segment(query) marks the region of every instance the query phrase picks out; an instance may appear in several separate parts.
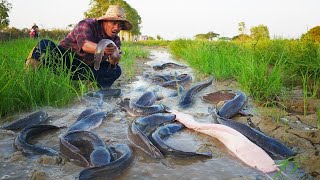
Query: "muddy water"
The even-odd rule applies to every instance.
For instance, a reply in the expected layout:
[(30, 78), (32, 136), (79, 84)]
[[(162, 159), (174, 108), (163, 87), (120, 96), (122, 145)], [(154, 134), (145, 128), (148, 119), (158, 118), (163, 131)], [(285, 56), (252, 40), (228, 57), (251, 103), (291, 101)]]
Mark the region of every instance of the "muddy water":
[[(197, 133), (187, 129), (170, 137), (167, 141), (171, 146), (181, 150), (205, 152), (210, 150), (214, 156), (211, 158), (187, 158), (167, 157), (162, 160), (153, 159), (147, 154), (134, 146), (128, 141), (127, 134), (128, 126), (132, 120), (138, 118), (129, 116), (118, 104), (122, 99), (127, 98), (134, 100), (141, 96), (145, 91), (154, 91), (161, 100), (157, 101), (156, 104), (162, 103), (169, 107), (194, 115), (197, 120), (203, 122), (212, 122), (207, 110), (211, 105), (201, 100), (201, 96), (207, 93), (223, 88), (215, 83), (196, 94), (194, 98), (194, 103), (191, 108), (185, 109), (178, 108), (179, 97), (173, 97), (169, 96), (176, 90), (161, 87), (152, 82), (149, 77), (155, 74), (162, 74), (166, 73), (177, 74), (186, 73), (190, 74), (194, 77), (193, 81), (185, 86), (186, 89), (196, 83), (209, 78), (200, 79), (195, 77), (193, 70), (189, 68), (185, 69), (167, 69), (160, 71), (153, 71), (152, 66), (162, 64), (168, 62), (174, 62), (180, 64), (184, 64), (171, 58), (167, 52), (163, 50), (153, 50), (149, 61), (142, 66), (144, 74), (138, 75), (135, 81), (129, 84), (123, 83), (116, 83), (115, 88), (122, 88), (122, 95), (118, 98), (111, 98), (101, 101), (97, 98), (86, 96), (80, 101), (71, 106), (62, 109), (46, 108), (50, 119), (50, 124), (61, 126), (70, 126), (76, 119), (81, 112), (87, 108), (94, 107), (98, 110), (109, 112), (108, 118), (101, 126), (93, 130), (109, 144), (118, 143), (127, 143), (134, 149), (135, 161), (118, 179), (269, 179), (269, 177), (274, 177), (276, 173), (265, 175), (254, 169), (247, 166), (234, 157), (219, 141), (202, 134)], [(0, 130), (0, 179), (35, 179), (39, 178), (50, 179), (77, 179), (79, 173), (83, 168), (61, 157), (52, 157), (42, 156), (26, 157), (19, 152), (15, 151), (12, 145), (13, 141), (17, 134), (16, 132)], [(66, 127), (59, 130), (42, 134), (39, 138), (33, 140), (33, 142), (51, 147), (59, 151), (58, 139), (67, 131)], [(303, 170), (298, 169), (293, 175), (289, 175), (291, 179), (300, 179), (303, 175)], [(285, 173), (290, 174), (291, 166), (288, 167)]]

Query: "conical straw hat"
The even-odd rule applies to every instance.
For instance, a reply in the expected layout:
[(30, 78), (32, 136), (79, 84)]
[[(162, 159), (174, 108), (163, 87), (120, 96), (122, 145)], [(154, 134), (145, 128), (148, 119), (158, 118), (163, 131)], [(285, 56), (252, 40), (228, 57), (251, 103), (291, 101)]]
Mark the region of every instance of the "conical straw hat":
[(122, 21), (124, 22), (122, 28), (122, 30), (131, 30), (132, 28), (132, 24), (127, 20), (126, 19), (126, 14), (124, 10), (121, 6), (117, 5), (110, 5), (108, 9), (107, 10), (105, 15), (98, 18), (96, 19), (100, 21), (101, 20)]

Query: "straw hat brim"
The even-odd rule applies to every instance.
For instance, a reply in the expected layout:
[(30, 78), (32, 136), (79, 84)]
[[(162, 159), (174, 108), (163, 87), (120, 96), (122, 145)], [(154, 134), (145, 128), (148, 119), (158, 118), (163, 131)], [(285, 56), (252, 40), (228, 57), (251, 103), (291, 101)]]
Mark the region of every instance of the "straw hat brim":
[(131, 30), (133, 27), (131, 23), (129, 23), (131, 22), (127, 20), (120, 17), (109, 17), (103, 16), (96, 19), (99, 21), (123, 21), (124, 23), (123, 28), (122, 26), (122, 30)]

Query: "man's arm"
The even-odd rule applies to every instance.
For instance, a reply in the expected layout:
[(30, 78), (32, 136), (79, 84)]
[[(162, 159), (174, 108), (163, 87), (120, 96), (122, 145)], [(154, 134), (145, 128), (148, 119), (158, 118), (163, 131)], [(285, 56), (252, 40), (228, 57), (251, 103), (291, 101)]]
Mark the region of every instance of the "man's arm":
[[(97, 46), (97, 44), (91, 41), (87, 40), (85, 40), (85, 42), (83, 46), (82, 45), (82, 50), (87, 53), (94, 54)], [(105, 53), (105, 54), (109, 55), (113, 54), (116, 49), (116, 47), (112, 46), (108, 46), (107, 48), (106, 46)]]

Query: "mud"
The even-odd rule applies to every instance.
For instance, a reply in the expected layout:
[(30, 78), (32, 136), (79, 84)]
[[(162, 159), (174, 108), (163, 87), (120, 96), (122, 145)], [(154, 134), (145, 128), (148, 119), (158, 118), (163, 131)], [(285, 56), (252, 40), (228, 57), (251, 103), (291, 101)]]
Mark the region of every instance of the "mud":
[[(288, 109), (279, 108), (263, 107), (249, 99), (246, 109), (253, 116), (237, 116), (233, 119), (240, 122), (246, 123), (248, 118), (265, 133), (279, 140), (294, 150), (298, 153), (293, 162), (288, 163), (283, 170), (281, 176), (276, 173), (264, 174), (245, 165), (237, 159), (217, 140), (187, 129), (169, 138), (168, 143), (178, 149), (202, 152), (211, 151), (214, 158), (185, 158), (167, 157), (162, 160), (155, 160), (128, 141), (127, 132), (130, 122), (139, 117), (130, 117), (119, 104), (124, 98), (136, 99), (147, 91), (155, 91), (159, 99), (155, 104), (163, 104), (169, 107), (174, 108), (193, 115), (200, 122), (213, 122), (208, 113), (208, 107), (215, 105), (202, 100), (203, 95), (221, 90), (237, 90), (236, 82), (215, 82), (195, 95), (194, 103), (190, 109), (179, 109), (178, 105), (179, 97), (170, 97), (175, 90), (156, 85), (147, 77), (156, 73), (167, 73), (176, 74), (187, 73), (193, 76), (192, 82), (186, 85), (187, 89), (193, 84), (210, 78), (197, 75), (191, 68), (183, 69), (167, 69), (155, 72), (151, 66), (167, 62), (173, 62), (183, 65), (188, 65), (183, 62), (172, 58), (165, 49), (152, 49), (150, 59), (144, 60), (138, 60), (138, 71), (135, 79), (129, 79), (123, 76), (114, 84), (113, 88), (121, 88), (122, 92), (119, 98), (107, 98), (101, 102), (98, 98), (87, 96), (70, 106), (60, 109), (48, 107), (42, 108), (48, 112), (50, 120), (49, 124), (69, 127), (77, 118), (83, 110), (92, 107), (110, 114), (102, 125), (92, 131), (97, 133), (108, 144), (125, 143), (131, 146), (135, 155), (135, 162), (117, 179), (240, 179), (294, 179), (320, 179), (320, 160), (319, 156), (320, 144), (320, 131), (316, 129), (317, 125), (317, 116), (315, 110), (320, 101), (314, 100), (308, 101), (308, 112), (305, 116), (301, 110), (302, 96), (299, 96), (299, 91), (293, 93), (292, 97), (283, 106)], [(14, 149), (12, 143), (18, 132), (0, 130), (0, 179), (77, 179), (82, 167), (63, 157), (34, 156), (29, 157)], [(48, 146), (59, 151), (59, 139), (68, 129), (64, 128), (56, 132), (44, 133), (39, 139), (35, 139), (31, 142)], [(16, 115), (20, 118), (28, 113)], [(294, 170), (294, 165), (299, 165), (298, 169)], [(0, 121), (6, 122), (6, 119)], [(275, 161), (279, 163), (283, 161)]]

